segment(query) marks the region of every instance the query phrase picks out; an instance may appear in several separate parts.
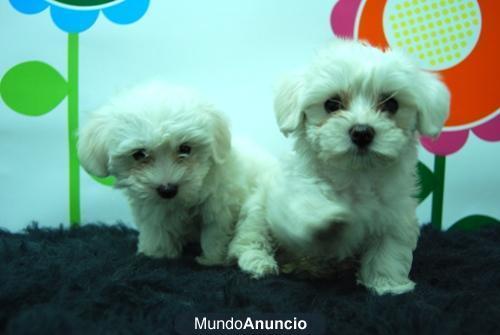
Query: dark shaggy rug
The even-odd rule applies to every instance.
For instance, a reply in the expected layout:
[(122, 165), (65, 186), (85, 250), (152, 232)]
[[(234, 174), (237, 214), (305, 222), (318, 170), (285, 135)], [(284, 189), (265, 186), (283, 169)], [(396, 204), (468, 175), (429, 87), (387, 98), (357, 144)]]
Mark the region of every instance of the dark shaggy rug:
[(79, 229), (41, 229), (33, 225), (20, 235), (0, 231), (0, 333), (15, 334), (172, 334), (178, 315), (191, 312), (214, 312), (232, 315), (239, 313), (317, 313), (326, 323), (326, 334), (500, 334), (500, 228), (493, 228), (471, 232), (452, 231), (443, 233), (424, 226), (415, 257), (411, 276), (417, 283), (416, 291), (400, 296), (375, 296), (355, 284), (354, 272), (346, 270), (328, 279), (301, 279), (291, 276), (282, 276), (256, 281), (234, 268), (208, 268), (197, 265), (192, 259), (197, 250), (191, 248), (183, 259), (176, 261), (150, 259), (135, 254), (137, 234), (134, 230), (120, 226), (85, 225)]

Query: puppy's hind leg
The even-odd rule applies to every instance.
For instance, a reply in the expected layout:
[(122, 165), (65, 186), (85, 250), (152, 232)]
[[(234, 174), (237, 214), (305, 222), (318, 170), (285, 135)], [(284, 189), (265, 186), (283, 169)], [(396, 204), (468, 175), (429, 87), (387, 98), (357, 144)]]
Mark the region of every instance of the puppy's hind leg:
[(236, 227), (235, 236), (229, 247), (229, 259), (236, 259), (240, 268), (245, 272), (249, 273), (252, 277), (256, 279), (264, 277), (268, 275), (275, 275), (279, 273), (278, 265), (274, 257), (274, 250), (273, 241), (265, 218), (264, 205), (264, 194), (263, 190), (259, 190), (252, 196), (251, 196), (242, 208), (239, 221)]

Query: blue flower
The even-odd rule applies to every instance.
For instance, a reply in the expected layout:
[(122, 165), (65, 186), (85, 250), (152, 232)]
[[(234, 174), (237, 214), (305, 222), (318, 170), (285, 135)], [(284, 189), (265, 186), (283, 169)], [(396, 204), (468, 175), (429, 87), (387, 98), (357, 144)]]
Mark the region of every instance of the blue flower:
[(57, 27), (66, 32), (71, 33), (79, 33), (84, 31), (91, 27), (96, 21), (100, 11), (111, 21), (118, 24), (129, 24), (135, 22), (143, 16), (147, 9), (149, 4), (149, 0), (10, 0), (11, 5), (18, 11), (25, 14), (35, 14), (41, 12), (50, 6), (50, 13), (53, 20)]

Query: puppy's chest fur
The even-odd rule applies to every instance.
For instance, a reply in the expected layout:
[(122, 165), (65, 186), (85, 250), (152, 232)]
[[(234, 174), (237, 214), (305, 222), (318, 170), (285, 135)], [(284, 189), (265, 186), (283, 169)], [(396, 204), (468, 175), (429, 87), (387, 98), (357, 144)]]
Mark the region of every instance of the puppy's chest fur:
[(382, 206), (384, 202), (383, 194), (381, 194), (379, 189), (378, 189), (375, 181), (366, 180), (366, 178), (362, 178), (352, 182), (348, 187), (342, 190), (336, 192), (338, 196), (343, 198), (352, 206), (353, 211), (357, 207), (362, 206), (368, 202), (371, 203), (377, 204)]
[(416, 201), (412, 196), (415, 192), (415, 185), (416, 181), (410, 166), (403, 164), (394, 166), (386, 170), (364, 171), (350, 171), (346, 173), (336, 173), (336, 180), (327, 184), (323, 183), (323, 189), (327, 192), (326, 196), (334, 203), (340, 203), (346, 208), (348, 213), (346, 222), (336, 232), (337, 236), (332, 241), (332, 254), (337, 258), (343, 258), (351, 256), (361, 250), (358, 249), (368, 241), (382, 237), (393, 229), (400, 229), (411, 223), (415, 215)]
[(323, 185), (327, 185), (326, 191), (333, 193), (347, 201), (354, 206), (368, 202), (378, 203), (382, 205), (390, 205), (392, 199), (410, 195), (415, 183), (415, 179), (411, 172), (411, 166), (409, 172), (405, 164), (396, 164), (386, 168), (382, 167), (353, 170), (336, 170), (330, 168), (328, 174), (318, 173), (319, 183)]
[(392, 203), (384, 192), (383, 185), (380, 185), (380, 180), (374, 175), (352, 175), (346, 180), (348, 184), (342, 188), (338, 189), (334, 187), (330, 190), (334, 196), (334, 201), (339, 198), (345, 203), (354, 217), (358, 217), (359, 221), (364, 221), (366, 215), (372, 219), (377, 217), (381, 210), (385, 208), (390, 207)]

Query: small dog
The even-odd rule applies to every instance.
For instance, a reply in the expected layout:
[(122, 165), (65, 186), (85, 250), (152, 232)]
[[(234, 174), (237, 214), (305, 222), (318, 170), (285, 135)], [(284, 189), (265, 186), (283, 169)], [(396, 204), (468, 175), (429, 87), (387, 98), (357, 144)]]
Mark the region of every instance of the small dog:
[(321, 52), (307, 69), (286, 79), (277, 90), (275, 101), (275, 114), (281, 131), (294, 137), (294, 155), (253, 194), (230, 248), (230, 257), (238, 259), (240, 268), (258, 278), (278, 271), (273, 251), (279, 246), (297, 257), (307, 256), (341, 261), (355, 256), (359, 257), (358, 281), (378, 294), (398, 294), (413, 290), (414, 284), (408, 277), (419, 233), (419, 225), (416, 218), (416, 193), (417, 134), (436, 136), (440, 133), (449, 112), (450, 96), (446, 87), (436, 75), (418, 69), (409, 59), (396, 51), (383, 51), (362, 42), (339, 40)]
[(79, 153), (81, 164), (90, 174), (100, 177), (111, 175), (116, 177), (116, 187), (124, 190), (130, 204), (139, 233), (138, 251), (148, 256), (174, 258), (181, 255), (184, 244), (188, 241), (200, 240), (202, 255), (196, 259), (202, 265), (224, 265), (227, 260), (227, 247), (234, 233), (234, 226), (238, 218), (241, 206), (248, 196), (271, 158), (247, 145), (239, 149), (232, 147), (229, 126), (222, 114), (196, 93), (186, 88), (170, 86), (160, 82), (153, 82), (133, 89), (118, 96), (93, 114), (80, 134)]

